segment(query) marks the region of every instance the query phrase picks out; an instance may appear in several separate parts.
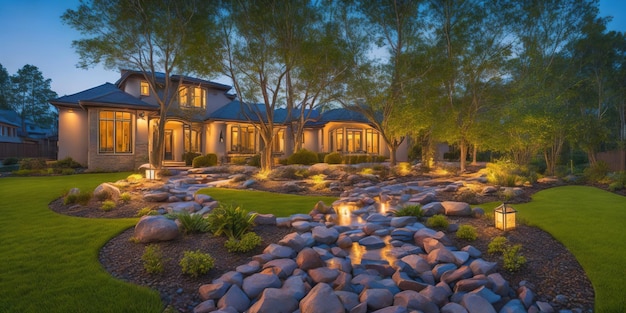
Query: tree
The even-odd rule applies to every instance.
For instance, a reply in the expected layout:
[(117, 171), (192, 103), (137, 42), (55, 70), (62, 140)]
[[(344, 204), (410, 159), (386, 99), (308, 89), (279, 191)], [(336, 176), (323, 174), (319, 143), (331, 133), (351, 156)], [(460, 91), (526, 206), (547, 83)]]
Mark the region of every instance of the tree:
[[(108, 69), (130, 68), (141, 71), (160, 107), (157, 125), (153, 130), (155, 135), (150, 154), (150, 162), (153, 167), (160, 168), (164, 154), (164, 145), (165, 125), (168, 111), (172, 103), (176, 101), (178, 90), (176, 84), (180, 84), (184, 81), (173, 82), (171, 78), (173, 74), (183, 75), (200, 72), (206, 74), (215, 72), (219, 59), (214, 58), (218, 51), (219, 41), (213, 39), (212, 35), (216, 33), (218, 12), (221, 2), (196, 0), (181, 1), (141, 0), (115, 1), (92, 0), (81, 3), (76, 10), (68, 10), (61, 16), (64, 22), (82, 33), (86, 38), (73, 41), (73, 45), (80, 56), (80, 67), (87, 68), (91, 65), (101, 63)], [(164, 81), (157, 78), (158, 72), (164, 73)]]
[(0, 63), (0, 109), (9, 109), (11, 108), (9, 99), (11, 98), (11, 82), (9, 74), (6, 68), (4, 68)]
[(11, 77), (12, 89), (11, 106), (19, 115), (22, 121), (22, 133), (27, 135), (26, 124), (26, 119), (29, 119), (38, 124), (44, 127), (54, 126), (54, 114), (48, 100), (58, 97), (56, 92), (52, 91), (50, 85), (52, 79), (44, 79), (43, 75), (36, 66), (30, 65), (26, 65), (18, 70), (17, 74)]

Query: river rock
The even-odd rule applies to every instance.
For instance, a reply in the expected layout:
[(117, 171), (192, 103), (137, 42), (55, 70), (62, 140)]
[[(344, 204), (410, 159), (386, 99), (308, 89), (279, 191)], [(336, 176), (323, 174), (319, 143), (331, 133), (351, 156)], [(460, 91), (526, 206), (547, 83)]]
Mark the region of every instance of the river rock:
[(179, 230), (177, 225), (174, 221), (161, 216), (144, 216), (139, 221), (135, 227), (134, 232), (134, 236), (139, 242), (144, 243), (173, 240), (179, 235)]
[(300, 302), (299, 308), (301, 313), (344, 313), (345, 310), (339, 298), (328, 284), (324, 283), (320, 283), (311, 289), (311, 290)]

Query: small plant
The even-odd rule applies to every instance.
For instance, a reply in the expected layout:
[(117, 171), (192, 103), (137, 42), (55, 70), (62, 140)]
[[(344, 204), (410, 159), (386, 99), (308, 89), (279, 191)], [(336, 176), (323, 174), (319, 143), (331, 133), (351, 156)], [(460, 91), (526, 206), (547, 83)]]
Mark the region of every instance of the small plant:
[(262, 240), (260, 236), (253, 232), (248, 232), (243, 235), (240, 240), (234, 238), (230, 238), (225, 242), (225, 246), (228, 250), (230, 252), (240, 253), (244, 253), (250, 251), (256, 247), (261, 244)]
[(618, 182), (614, 182), (610, 184), (609, 183), (608, 190), (612, 192), (623, 189), (624, 187), (623, 183), (620, 181), (616, 181)]
[(471, 204), (478, 204), (477, 195), (474, 191), (470, 190), (464, 190), (458, 194), (454, 196), (455, 201), (461, 202), (465, 202)]
[(438, 214), (428, 218), (427, 222), (427, 226), (431, 228), (442, 229), (447, 229), (449, 224), (447, 219), (445, 215), (442, 215)]
[(103, 211), (107, 212), (112, 210), (116, 207), (116, 203), (114, 201), (110, 200), (107, 200), (103, 202), (100, 208)]
[(76, 173), (75, 169), (71, 168), (63, 168), (62, 170), (61, 168), (61, 173), (59, 174), (64, 175), (72, 175)]
[(193, 159), (192, 163), (192, 167), (196, 168), (213, 166), (217, 165), (217, 155), (215, 154), (211, 153), (204, 156), (198, 156)]
[(44, 159), (34, 158), (26, 158), (21, 160), (20, 161), (20, 170), (39, 170), (47, 168), (47, 167), (46, 163)]
[(314, 164), (318, 162), (318, 158), (317, 154), (313, 152), (306, 149), (302, 149), (297, 152), (293, 153), (292, 155), (288, 157), (287, 162), (288, 160), (288, 164), (293, 164), (310, 165)]
[(470, 225), (461, 225), (457, 231), (456, 236), (458, 238), (470, 241), (475, 241), (477, 237), (477, 233), (476, 228)]
[(187, 152), (183, 154), (183, 160), (185, 161), (185, 165), (187, 166), (191, 166), (195, 157), (201, 156), (201, 154), (196, 152)]
[(418, 219), (422, 217), (423, 212), (422, 214), (421, 206), (418, 204), (414, 205), (408, 205), (403, 207), (399, 209), (394, 212), (394, 216), (398, 217), (403, 216), (414, 216), (418, 218)]
[(502, 236), (498, 236), (494, 238), (493, 238), (489, 244), (488, 245), (488, 254), (503, 253), (505, 250), (508, 242), (506, 238)]
[(214, 235), (219, 236), (224, 235), (230, 238), (239, 239), (254, 226), (254, 220), (257, 214), (256, 213), (250, 214), (239, 206), (220, 204), (220, 206), (214, 209), (207, 217), (209, 225), (209, 228)]
[(199, 275), (206, 274), (209, 270), (213, 268), (215, 260), (210, 255), (199, 250), (194, 251), (185, 251), (184, 255), (179, 264), (182, 268), (182, 272), (189, 275), (193, 277), (198, 277)]
[(63, 159), (56, 162), (52, 164), (53, 167), (60, 168), (80, 168), (82, 165), (74, 160), (70, 157), (67, 157)]
[(131, 194), (127, 192), (125, 192), (120, 195), (120, 200), (125, 203), (128, 203), (131, 199)]
[(77, 194), (71, 193), (73, 194), (67, 194), (64, 199), (64, 205), (66, 205), (78, 203), (84, 205), (88, 203), (92, 196), (92, 193), (87, 191), (82, 191)]
[(200, 214), (191, 214), (183, 210), (183, 212), (176, 214), (175, 218), (176, 217), (182, 225), (184, 233), (187, 234), (207, 232), (209, 231), (209, 227), (208, 220)]
[(522, 255), (520, 253), (522, 246), (521, 244), (517, 244), (512, 246), (505, 249), (503, 253), (503, 265), (505, 269), (511, 272), (518, 271), (526, 262), (526, 258)]
[(127, 181), (132, 183), (141, 181), (143, 178), (144, 177), (140, 174), (130, 174), (126, 179)]
[(137, 217), (140, 217), (148, 215), (157, 215), (159, 214), (158, 211), (148, 207), (145, 207), (141, 209), (137, 211), (138, 212), (134, 215)]
[(141, 259), (142, 259), (144, 268), (148, 273), (153, 274), (162, 273), (164, 270), (164, 260), (161, 249), (157, 244), (152, 244), (145, 247), (144, 252)]

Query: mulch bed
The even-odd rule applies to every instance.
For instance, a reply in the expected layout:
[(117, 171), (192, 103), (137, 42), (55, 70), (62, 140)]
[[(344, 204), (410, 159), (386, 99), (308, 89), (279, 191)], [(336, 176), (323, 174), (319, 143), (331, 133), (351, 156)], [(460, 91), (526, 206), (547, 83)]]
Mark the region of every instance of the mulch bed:
[[(164, 272), (160, 274), (150, 274), (145, 271), (141, 259), (146, 245), (135, 243), (131, 240), (133, 229), (128, 229), (109, 241), (99, 252), (99, 259), (105, 269), (113, 276), (119, 279), (158, 290), (165, 306), (169, 306), (181, 312), (191, 311), (200, 301), (198, 293), (198, 287), (251, 260), (254, 255), (262, 253), (264, 247), (271, 243), (275, 243), (294, 230), (272, 226), (257, 226), (254, 230), (263, 240), (262, 245), (251, 252), (240, 254), (229, 253), (224, 246), (225, 238), (204, 234), (182, 235), (174, 241), (157, 243), (167, 259)], [(547, 233), (538, 228), (520, 224), (516, 230), (505, 233), (493, 227), (493, 222), (484, 218), (449, 218), (451, 223), (475, 225), (479, 235), (477, 240), (469, 242), (455, 238), (454, 234), (449, 235), (459, 248), (471, 244), (483, 252), (483, 259), (498, 263), (498, 270), (514, 287), (524, 280), (538, 296), (538, 300), (553, 303), (556, 295), (565, 295), (569, 301), (565, 306), (555, 305), (555, 310), (581, 308), (585, 312), (593, 312), (594, 300), (593, 288), (583, 269), (569, 250)], [(50, 203), (50, 208), (60, 214), (96, 218), (117, 218), (134, 216), (139, 209), (156, 205), (152, 203), (144, 203), (138, 193), (134, 194), (131, 201), (108, 212), (99, 209), (100, 205), (95, 199), (86, 205), (64, 205), (61, 198)], [(503, 269), (501, 257), (486, 254), (489, 243), (495, 236), (505, 235), (511, 244), (523, 244), (522, 253), (528, 261), (519, 272), (511, 273)], [(184, 252), (199, 250), (209, 253), (216, 260), (214, 268), (206, 274), (196, 278), (183, 274), (178, 264)], [(523, 202), (529, 201), (532, 193), (550, 186), (536, 188), (528, 188), (525, 195), (517, 200)], [(438, 200), (454, 200), (457, 195), (451, 193)], [(489, 198), (481, 198), (476, 201), (484, 202), (498, 200)], [(275, 186), (267, 188), (279, 192)]]

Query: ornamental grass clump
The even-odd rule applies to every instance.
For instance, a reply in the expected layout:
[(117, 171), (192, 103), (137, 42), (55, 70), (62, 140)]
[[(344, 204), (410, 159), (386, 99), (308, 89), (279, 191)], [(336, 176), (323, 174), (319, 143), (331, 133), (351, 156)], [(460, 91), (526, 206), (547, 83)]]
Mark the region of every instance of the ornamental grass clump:
[(405, 216), (414, 216), (418, 219), (422, 217), (423, 213), (419, 204), (415, 204), (417, 205), (408, 205), (401, 208), (393, 212), (394, 216), (398, 217)]
[(147, 272), (151, 274), (156, 274), (164, 272), (164, 259), (163, 254), (161, 249), (158, 245), (154, 244), (150, 244), (145, 247), (144, 252), (141, 259), (143, 263), (144, 268)]
[(445, 215), (442, 215), (438, 214), (428, 218), (427, 222), (427, 226), (431, 228), (441, 229), (444, 230), (448, 228), (449, 224), (449, 223)]
[(522, 266), (526, 263), (526, 258), (522, 255), (520, 253), (522, 246), (521, 244), (517, 244), (506, 248), (503, 254), (503, 265), (506, 270), (513, 272), (520, 270)]
[(114, 201), (110, 200), (107, 200), (103, 202), (100, 208), (103, 211), (107, 212), (112, 210), (116, 207), (116, 203)]
[(173, 215), (174, 217), (180, 221), (184, 234), (201, 233), (208, 232), (210, 229), (208, 220), (200, 214), (191, 214), (185, 211)]
[(501, 236), (496, 236), (498, 237), (493, 238), (489, 244), (488, 245), (488, 253), (490, 254), (503, 253), (506, 248), (507, 244), (507, 240), (505, 237)]
[(179, 264), (181, 267), (183, 273), (194, 277), (208, 273), (208, 271), (214, 267), (215, 260), (209, 253), (203, 253), (200, 249), (195, 251), (185, 251), (184, 255)]
[(473, 241), (477, 239), (477, 233), (476, 228), (470, 225), (461, 225), (457, 231), (456, 233), (456, 237), (462, 239), (470, 241)]
[(233, 238), (238, 240), (241, 239), (244, 234), (252, 229), (257, 213), (250, 214), (245, 210), (239, 206), (237, 206), (230, 204), (220, 204), (220, 206), (214, 209), (207, 217), (210, 231), (216, 236), (220, 236), (224, 235), (230, 239)]
[(88, 191), (81, 191), (78, 193), (71, 193), (66, 195), (63, 201), (64, 205), (74, 204), (78, 203), (79, 204), (86, 205), (92, 197), (92, 193)]

